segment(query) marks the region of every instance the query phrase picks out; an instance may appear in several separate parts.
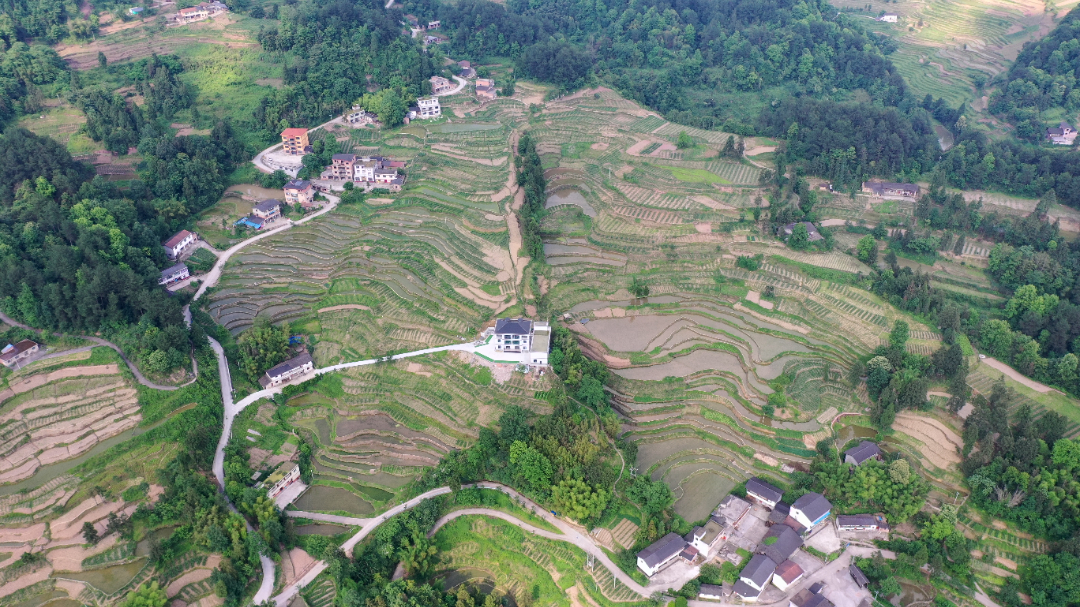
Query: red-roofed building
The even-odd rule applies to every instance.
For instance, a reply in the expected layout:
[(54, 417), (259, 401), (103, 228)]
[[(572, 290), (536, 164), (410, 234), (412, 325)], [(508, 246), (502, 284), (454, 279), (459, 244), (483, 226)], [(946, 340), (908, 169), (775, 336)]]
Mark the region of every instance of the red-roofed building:
[(23, 340), (15, 344), (9, 344), (0, 351), (0, 363), (9, 368), (17, 365), (17, 363), (29, 357), (40, 350), (41, 345), (31, 340)]
[(162, 244), (167, 256), (171, 260), (179, 258), (187, 248), (195, 243), (198, 239), (198, 235), (186, 230), (182, 230)]
[(303, 155), (310, 151), (310, 147), (307, 128), (287, 128), (281, 134), (283, 145), (283, 150), (286, 154), (295, 155)]

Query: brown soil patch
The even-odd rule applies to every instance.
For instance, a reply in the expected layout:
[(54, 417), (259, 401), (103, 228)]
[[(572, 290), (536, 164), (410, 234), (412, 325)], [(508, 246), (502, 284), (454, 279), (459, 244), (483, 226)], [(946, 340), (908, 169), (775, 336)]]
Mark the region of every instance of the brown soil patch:
[(711, 223), (705, 222), (701, 223), (695, 223), (695, 229), (698, 233), (707, 234), (712, 233), (712, 228)]
[(13, 395), (29, 391), (46, 384), (71, 377), (105, 375), (119, 374), (118, 364), (106, 364), (106, 365), (84, 366), (71, 367), (54, 371), (50, 373), (34, 375), (22, 380), (15, 380), (9, 384), (10, 394), (4, 397), (4, 393), (0, 393), (0, 402)]
[(770, 466), (776, 467), (780, 465), (780, 461), (773, 457), (755, 451), (754, 458)]
[(289, 585), (304, 575), (317, 561), (301, 548), (295, 548), (282, 555), (283, 573), (285, 585)]
[(487, 367), (491, 370), (494, 381), (501, 384), (510, 380), (513, 375), (515, 365), (495, 363), (469, 352), (457, 351), (451, 351), (452, 355), (471, 365), (482, 366)]
[(388, 198), (370, 198), (366, 199), (367, 203), (375, 206), (392, 204), (395, 200)]
[(279, 89), (283, 87), (283, 79), (277, 78), (263, 78), (255, 80), (255, 84), (263, 86), (269, 86), (274, 88)]
[(609, 144), (605, 142), (597, 142), (590, 145), (591, 149), (599, 151), (603, 151), (609, 148)]
[(1038, 392), (1043, 393), (1051, 392), (1053, 389), (1029, 378), (1023, 375), (1011, 367), (993, 358), (988, 357), (979, 361), (985, 364), (1009, 377), (1009, 378)]
[(664, 142), (655, 150), (648, 155), (651, 157), (656, 157), (660, 156), (664, 152), (673, 152), (677, 150), (676, 146), (668, 142)]
[(408, 373), (409, 372), (426, 377), (431, 377), (433, 374), (429, 371), (425, 371), (423, 365), (419, 364), (421, 363), (409, 362), (406, 369)]
[(693, 200), (709, 208), (717, 210), (735, 210), (735, 207), (719, 202), (707, 196), (701, 195), (697, 195), (692, 197)]
[(207, 579), (211, 576), (213, 568), (218, 565), (212, 561), (220, 561), (220, 556), (216, 555), (212, 555), (208, 560), (205, 568), (200, 568), (189, 571), (169, 584), (166, 589), (166, 596), (171, 597), (176, 595), (187, 585)]
[(633, 156), (640, 156), (643, 150), (655, 141), (648, 139), (644, 139), (638, 141), (627, 149), (626, 153)]
[(371, 308), (363, 305), (357, 304), (343, 304), (319, 309), (317, 312), (322, 313), (350, 309), (358, 309), (367, 311), (371, 311)]
[(898, 414), (894, 424), (894, 428), (922, 443), (918, 448), (919, 453), (928, 461), (938, 468), (945, 469), (952, 465), (958, 465), (961, 461), (957, 448), (962, 447), (963, 443), (959, 435), (951, 429), (934, 419), (906, 412)]
[(621, 358), (605, 354), (604, 357), (605, 361), (610, 368), (618, 369), (631, 367), (632, 363), (629, 359)]
[(86, 558), (105, 551), (116, 545), (117, 541), (117, 534), (112, 534), (94, 546), (88, 548), (81, 546), (73, 546), (49, 551), (45, 556), (52, 564), (55, 571), (82, 571), (82, 561)]

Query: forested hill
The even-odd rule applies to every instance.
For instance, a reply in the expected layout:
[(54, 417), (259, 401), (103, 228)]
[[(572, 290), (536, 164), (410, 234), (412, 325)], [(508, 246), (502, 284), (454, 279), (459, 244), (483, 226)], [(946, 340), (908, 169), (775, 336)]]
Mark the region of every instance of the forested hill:
[[(283, 8), (279, 26), (260, 30), (258, 38), (264, 49), (274, 53), (283, 60), (285, 88), (265, 96), (255, 117), (257, 126), (263, 128), (266, 140), (272, 140), (282, 128), (293, 126), (312, 126), (339, 114), (367, 92), (370, 83), (384, 90), (379, 102), (389, 106), (389, 113), (400, 116), (415, 97), (430, 92), (429, 77), (435, 73), (430, 55), (422, 51), (419, 41), (402, 35), (402, 13), (397, 10), (385, 10), (381, 0), (338, 1), (331, 3), (304, 0)], [(392, 125), (400, 122), (400, 118), (383, 122)]]
[(1003, 116), (1016, 124), (1018, 137), (1029, 140), (1036, 140), (1040, 138), (1046, 125), (1042, 113), (1049, 109), (1062, 108), (1074, 114), (1080, 107), (1080, 90), (1077, 86), (1078, 69), (1080, 69), (1080, 11), (1073, 10), (1065, 16), (1048, 36), (1025, 46), (1005, 76), (1001, 88), (990, 97), (989, 111)]
[[(528, 76), (570, 88), (582, 83), (591, 68), (625, 93), (664, 113), (687, 112), (680, 120), (710, 127), (738, 107), (756, 112), (765, 102), (795, 93), (835, 99), (847, 98), (851, 90), (864, 89), (874, 101), (896, 106), (905, 95), (905, 83), (885, 55), (892, 49), (890, 40), (866, 34), (823, 0), (677, 0), (611, 0), (604, 2), (572, 2), (568, 0), (510, 0), (505, 7), (486, 0), (464, 0), (455, 4), (438, 0), (406, 0), (404, 9), (424, 19), (440, 19), (451, 37), (450, 52), (477, 58), (494, 55), (519, 57)], [(757, 116), (743, 112), (742, 119), (749, 123)], [(549, 40), (555, 34), (562, 42)]]

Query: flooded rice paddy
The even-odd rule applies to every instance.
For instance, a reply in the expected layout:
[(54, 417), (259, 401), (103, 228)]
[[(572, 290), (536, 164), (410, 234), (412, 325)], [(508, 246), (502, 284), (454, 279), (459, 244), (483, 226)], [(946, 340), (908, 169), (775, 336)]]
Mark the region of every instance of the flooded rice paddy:
[(374, 510), (370, 503), (342, 488), (323, 485), (315, 485), (306, 491), (295, 503), (296, 508), (301, 511), (324, 512), (333, 512), (342, 511), (358, 516), (370, 515)]
[(132, 562), (83, 572), (64, 572), (53, 577), (61, 577), (85, 582), (107, 594), (114, 594), (126, 586), (147, 564), (147, 558), (140, 558)]
[(548, 209), (562, 205), (570, 204), (578, 206), (589, 217), (595, 218), (597, 214), (595, 210), (580, 191), (570, 188), (565, 188), (552, 193), (548, 197), (545, 204), (545, 208)]

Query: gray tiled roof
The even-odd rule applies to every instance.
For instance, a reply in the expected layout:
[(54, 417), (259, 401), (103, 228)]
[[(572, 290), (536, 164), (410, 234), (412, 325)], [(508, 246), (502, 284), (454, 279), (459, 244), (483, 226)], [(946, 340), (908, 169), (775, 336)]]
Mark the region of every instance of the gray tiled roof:
[(754, 588), (741, 580), (738, 580), (733, 587), (733, 592), (739, 596), (748, 599), (758, 597), (761, 593), (761, 591)]
[[(769, 557), (773, 562), (781, 563), (789, 558), (797, 549), (803, 545), (803, 539), (791, 527), (782, 524), (771, 527), (756, 550)], [(770, 538), (776, 538), (776, 542), (769, 544), (765, 542)]]
[(275, 199), (264, 199), (252, 208), (254, 210), (258, 210), (264, 212), (268, 212), (276, 208), (280, 208), (281, 202)]
[(513, 335), (527, 335), (531, 333), (532, 329), (532, 321), (527, 319), (519, 318), (499, 318), (496, 323), (495, 330), (495, 334), (499, 334), (504, 335), (508, 334)]
[(686, 546), (686, 542), (678, 535), (674, 533), (669, 533), (640, 552), (636, 555), (650, 568), (655, 567), (681, 552)]
[(775, 561), (762, 554), (755, 554), (740, 574), (740, 578), (752, 581), (759, 586), (763, 586), (767, 582), (777, 566)]
[(859, 515), (837, 515), (837, 523), (840, 527), (857, 526), (877, 526), (878, 524), (877, 517), (867, 514), (861, 514)]
[(747, 481), (746, 486), (747, 492), (760, 496), (774, 502), (778, 502), (783, 497), (783, 492), (771, 484), (756, 477), (752, 477)]
[(179, 263), (162, 271), (161, 274), (162, 278), (168, 279), (172, 276), (183, 272), (188, 270), (187, 266), (183, 263)]
[(845, 452), (845, 458), (850, 457), (855, 461), (856, 465), (860, 465), (864, 462), (881, 454), (880, 449), (877, 444), (869, 441), (863, 441), (858, 445), (850, 449)]
[(305, 353), (283, 362), (267, 371), (266, 375), (270, 377), (274, 377), (303, 366), (308, 363), (312, 363), (313, 359), (309, 353)]
[(831, 510), (831, 503), (821, 494), (812, 492), (804, 495), (797, 500), (792, 504), (792, 508), (800, 510), (810, 521), (814, 521), (824, 514)]

